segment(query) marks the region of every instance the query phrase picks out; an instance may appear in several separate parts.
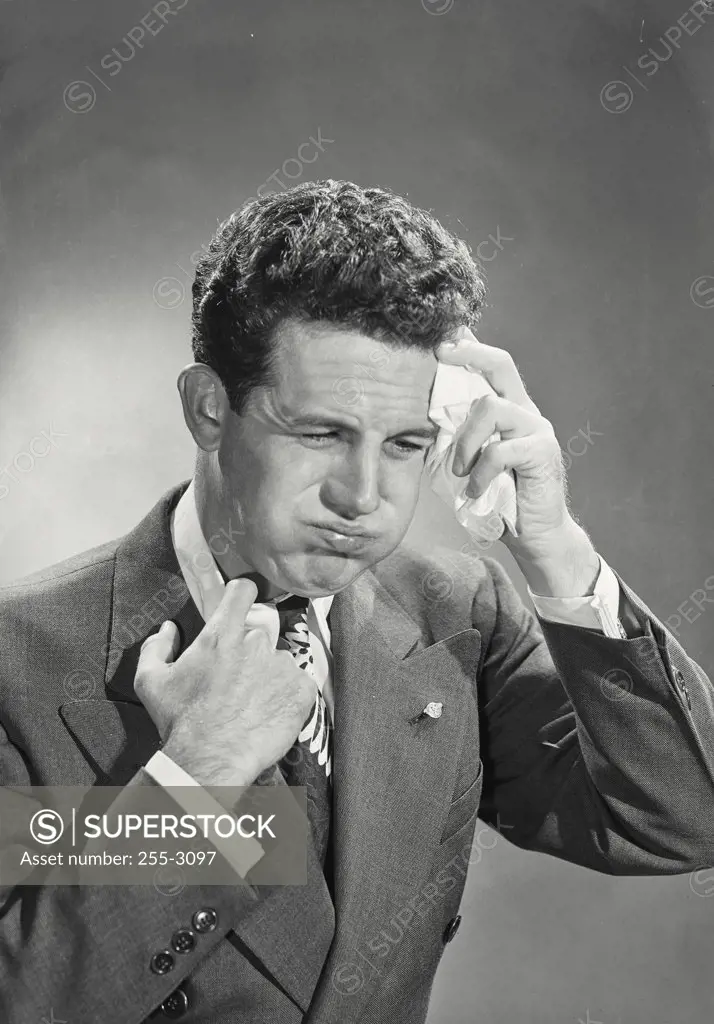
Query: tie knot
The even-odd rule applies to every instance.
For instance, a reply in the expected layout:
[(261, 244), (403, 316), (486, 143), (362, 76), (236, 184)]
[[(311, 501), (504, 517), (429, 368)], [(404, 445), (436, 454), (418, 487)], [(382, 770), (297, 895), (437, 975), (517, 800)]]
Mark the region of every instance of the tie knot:
[(310, 642), (307, 627), (307, 619), (308, 599), (292, 595), (284, 600), (279, 601), (276, 605), (279, 616), (280, 637), (284, 638), (289, 635), (289, 639), (294, 642), (299, 641), (302, 646)]

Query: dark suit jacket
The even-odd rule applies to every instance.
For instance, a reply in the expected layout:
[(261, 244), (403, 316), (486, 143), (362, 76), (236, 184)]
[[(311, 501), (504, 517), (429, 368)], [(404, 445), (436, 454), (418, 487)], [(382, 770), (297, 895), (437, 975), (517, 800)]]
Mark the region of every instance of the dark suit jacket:
[[(77, 1024), (140, 1024), (180, 985), (190, 999), (185, 1021), (338, 1024), (424, 1021), (434, 975), (459, 907), (477, 816), (501, 828), (508, 841), (604, 872), (635, 875), (685, 872), (713, 862), (714, 689), (708, 678), (640, 599), (620, 581), (644, 635), (610, 640), (595, 630), (538, 622), (523, 605), (506, 573), (494, 559), (462, 557), (448, 565), (402, 548), (335, 597), (331, 615), (335, 697), (334, 772), (335, 905), (312, 851), (308, 859), (308, 886), (262, 888), (258, 900), (246, 886), (190, 886), (170, 897), (151, 886), (17, 886), (0, 890), (0, 1019), (11, 1024), (57, 1019)], [(0, 591), (0, 781), (1, 785), (125, 785), (120, 797), (129, 809), (135, 787), (155, 784), (141, 768), (159, 745), (158, 733), (132, 688), (140, 644), (166, 617), (178, 622), (185, 648), (203, 624), (182, 580), (171, 542), (168, 517), (184, 487), (170, 491), (129, 535)], [(150, 958), (203, 907), (217, 910), (218, 923), (162, 977), (149, 970)], [(411, 721), (432, 699), (443, 702), (442, 718)], [(612, 673), (629, 682), (617, 692)]]

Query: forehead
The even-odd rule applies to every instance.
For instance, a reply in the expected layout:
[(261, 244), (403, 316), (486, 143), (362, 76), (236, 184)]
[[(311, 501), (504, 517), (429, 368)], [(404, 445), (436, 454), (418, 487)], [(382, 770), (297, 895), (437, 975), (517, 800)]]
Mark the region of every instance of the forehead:
[(343, 418), (361, 421), (377, 415), (382, 421), (394, 422), (408, 416), (428, 426), (427, 409), (437, 364), (434, 353), (414, 348), (397, 348), (357, 331), (324, 324), (305, 324), (288, 321), (281, 326), (277, 335), (273, 366), (275, 381), (271, 397), (286, 415), (326, 412), (342, 414)]

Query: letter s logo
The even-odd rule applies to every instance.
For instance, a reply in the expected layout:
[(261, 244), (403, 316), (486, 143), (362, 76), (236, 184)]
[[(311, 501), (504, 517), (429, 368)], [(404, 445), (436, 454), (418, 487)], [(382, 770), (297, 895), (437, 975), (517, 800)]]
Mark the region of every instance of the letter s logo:
[(58, 812), (52, 809), (42, 809), (34, 814), (30, 822), (30, 832), (35, 841), (44, 845), (49, 845), (59, 840), (64, 830), (64, 823)]

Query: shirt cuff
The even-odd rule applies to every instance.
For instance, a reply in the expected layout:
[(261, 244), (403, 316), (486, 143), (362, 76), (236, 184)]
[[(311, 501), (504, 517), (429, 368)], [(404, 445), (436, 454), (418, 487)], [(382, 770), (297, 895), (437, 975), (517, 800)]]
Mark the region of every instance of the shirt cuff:
[[(194, 815), (205, 814), (208, 807), (217, 816), (227, 814), (226, 809), (217, 801), (188, 773), (161, 750), (157, 750), (143, 768), (159, 786), (171, 789), (171, 796), (186, 813)], [(242, 879), (261, 860), (265, 852), (259, 841), (253, 837), (241, 838), (240, 843), (217, 836), (210, 841)], [(189, 792), (189, 788), (201, 790), (195, 797)]]
[(627, 634), (618, 617), (620, 598), (620, 589), (619, 582), (613, 571), (601, 556), (599, 556), (600, 568), (593, 595), (573, 598), (545, 597), (536, 595), (527, 587), (529, 596), (539, 617), (546, 621), (594, 629), (611, 638), (627, 638)]

